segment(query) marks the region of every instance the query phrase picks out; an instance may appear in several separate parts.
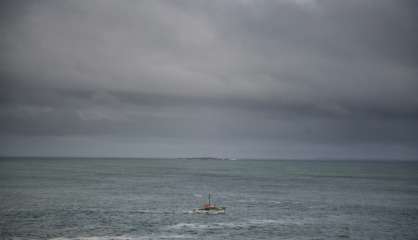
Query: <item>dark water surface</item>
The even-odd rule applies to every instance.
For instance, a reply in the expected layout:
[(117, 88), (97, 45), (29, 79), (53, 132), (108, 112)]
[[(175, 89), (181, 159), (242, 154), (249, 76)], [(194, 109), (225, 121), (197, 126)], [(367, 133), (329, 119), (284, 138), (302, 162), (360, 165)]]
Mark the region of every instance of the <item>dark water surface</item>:
[[(226, 160), (170, 159), (85, 159), (41, 158), (21, 159), (2, 158), (0, 164), (0, 239), (87, 239), (91, 240), (110, 239), (307, 239), (418, 239), (418, 162), (305, 161)], [(215, 202), (227, 208), (227, 214), (212, 216), (190, 214), (190, 210), (201, 205), (205, 201), (207, 192), (213, 192)]]

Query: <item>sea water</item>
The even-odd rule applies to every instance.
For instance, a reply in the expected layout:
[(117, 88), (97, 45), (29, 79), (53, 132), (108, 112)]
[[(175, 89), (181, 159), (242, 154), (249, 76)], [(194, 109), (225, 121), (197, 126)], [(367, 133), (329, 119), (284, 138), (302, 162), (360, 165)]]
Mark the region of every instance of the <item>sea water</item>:
[[(357, 161), (239, 160), (235, 161), (208, 159), (149, 159), (13, 158), (1, 158), (0, 163), (0, 239), (52, 239), (57, 240), (80, 239), (90, 240), (113, 239), (325, 239), (418, 239), (418, 162), (386, 161)], [(226, 207), (226, 215), (206, 215), (192, 214), (190, 210), (201, 206), (207, 199), (208, 192), (212, 192), (212, 199), (217, 205)]]

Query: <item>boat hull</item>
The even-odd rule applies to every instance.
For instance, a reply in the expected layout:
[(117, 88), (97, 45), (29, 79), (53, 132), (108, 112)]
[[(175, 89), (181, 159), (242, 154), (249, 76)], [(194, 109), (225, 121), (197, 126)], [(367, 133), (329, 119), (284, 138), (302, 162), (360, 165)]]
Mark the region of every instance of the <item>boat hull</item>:
[(210, 215), (225, 214), (225, 208), (219, 208), (215, 209), (193, 209), (193, 213), (198, 214), (206, 214)]

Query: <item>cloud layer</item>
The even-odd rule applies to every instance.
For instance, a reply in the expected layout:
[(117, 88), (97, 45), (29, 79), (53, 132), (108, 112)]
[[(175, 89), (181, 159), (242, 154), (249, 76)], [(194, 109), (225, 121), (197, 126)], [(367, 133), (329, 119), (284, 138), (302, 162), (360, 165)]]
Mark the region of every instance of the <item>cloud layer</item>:
[[(239, 0), (231, 1), (127, 1), (122, 4), (116, 1), (54, 1), (32, 2), (18, 1), (2, 2), (0, 22), (0, 110), (1, 154), (5, 155), (172, 156), (213, 155), (236, 157), (341, 158), (416, 158), (418, 142), (418, 43), (417, 4), (413, 1), (326, 1), (302, 0), (262, 1)], [(85, 149), (87, 141), (91, 149)]]

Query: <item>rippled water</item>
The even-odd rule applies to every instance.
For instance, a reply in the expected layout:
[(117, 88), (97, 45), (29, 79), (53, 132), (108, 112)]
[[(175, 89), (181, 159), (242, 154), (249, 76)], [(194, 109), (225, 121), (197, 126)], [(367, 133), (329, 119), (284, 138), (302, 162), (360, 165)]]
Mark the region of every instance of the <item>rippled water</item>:
[[(418, 163), (410, 162), (305, 161), (273, 161), (251, 160), (228, 161), (224, 160), (134, 159), (12, 159), (2, 158), (0, 162), (0, 221), (1, 239), (53, 239), (57, 240), (78, 239), (94, 240), (127, 239), (418, 239)], [(226, 215), (194, 215), (189, 211), (205, 202), (207, 192), (213, 192), (215, 202), (227, 208)]]

